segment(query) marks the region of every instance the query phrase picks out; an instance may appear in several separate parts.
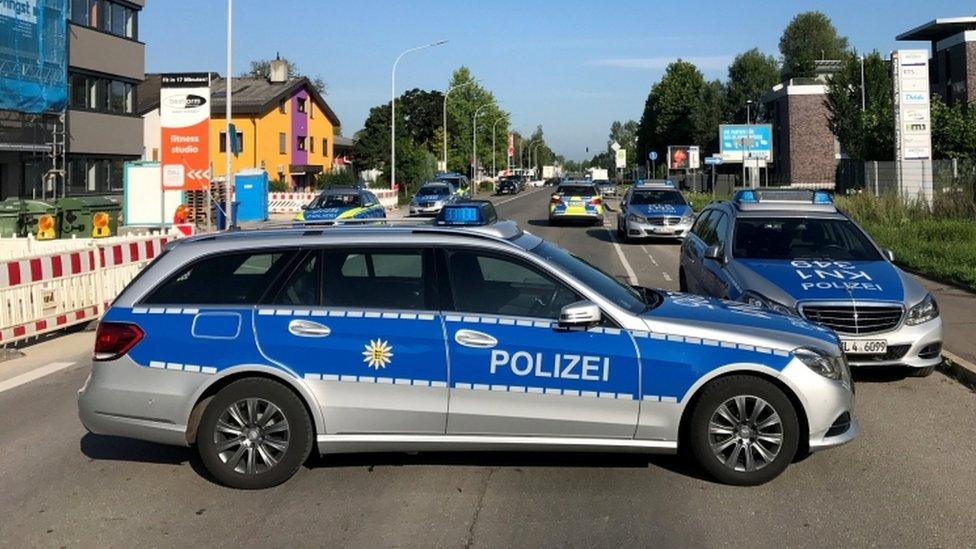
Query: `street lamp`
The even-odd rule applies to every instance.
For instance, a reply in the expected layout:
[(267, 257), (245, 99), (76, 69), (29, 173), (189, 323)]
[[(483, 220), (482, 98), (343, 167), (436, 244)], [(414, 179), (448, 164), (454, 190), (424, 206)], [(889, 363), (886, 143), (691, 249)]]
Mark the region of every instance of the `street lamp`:
[(752, 141), (751, 133), (751, 106), (754, 101), (750, 99), (746, 101), (747, 112), (746, 129), (746, 135), (742, 139), (742, 145), (744, 149), (742, 165), (742, 179), (743, 187), (746, 187), (746, 175), (747, 171), (746, 164), (746, 160), (749, 155), (749, 147)]
[(538, 147), (543, 144), (543, 141), (539, 140), (530, 145), (529, 152), (529, 161), (532, 169), (533, 177), (535, 177), (536, 173), (536, 169), (538, 164), (538, 160), (537, 155)]
[(390, 181), (391, 189), (396, 189), (396, 163), (395, 126), (396, 122), (395, 109), (395, 72), (398, 64), (402, 57), (408, 53), (431, 47), (438, 46), (445, 44), (448, 40), (441, 40), (432, 43), (408, 49), (399, 54), (393, 65), (391, 73), (391, 172)]
[(478, 163), (477, 152), (477, 117), (480, 116), (482, 109), (491, 106), (492, 103), (488, 102), (478, 107), (473, 116), (473, 135), (472, 158), (472, 182), (474, 183), (475, 191), (473, 194), (477, 194), (477, 167)]
[[(233, 216), (232, 193), (231, 160), (232, 150), (231, 145), (232, 105), (232, 10), (233, 0), (228, 0), (227, 7), (227, 41), (226, 54), (227, 72), (225, 96), (226, 135), (225, 140), (226, 145), (225, 164), (225, 187), (224, 228), (229, 229), (237, 223)], [(160, 221), (165, 222), (165, 218)]]
[(447, 102), (449, 94), (456, 89), (470, 85), (475, 84), (477, 80), (469, 80), (469, 81), (450, 87), (444, 95), (443, 104), (443, 118), (442, 122), (443, 128), (443, 160), (444, 170), (447, 171), (447, 157), (448, 155), (447, 150), (448, 146), (447, 127)]
[(492, 125), (492, 181), (496, 176), (497, 172), (496, 165), (496, 140), (495, 142), (496, 134), (496, 128), (498, 123), (506, 119), (504, 116), (499, 116)]

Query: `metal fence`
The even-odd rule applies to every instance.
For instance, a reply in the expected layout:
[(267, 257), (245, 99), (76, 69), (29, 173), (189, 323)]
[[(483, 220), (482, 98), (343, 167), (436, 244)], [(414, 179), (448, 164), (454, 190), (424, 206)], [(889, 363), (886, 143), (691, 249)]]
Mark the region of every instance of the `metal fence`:
[(931, 181), (933, 203), (944, 201), (976, 201), (976, 161), (970, 160), (951, 159), (930, 161), (907, 161), (899, 163), (892, 161), (864, 161), (845, 159), (838, 162), (836, 180), (836, 192), (843, 194), (848, 194), (861, 192), (880, 196), (884, 194), (897, 194), (910, 199), (919, 198), (918, 183)]

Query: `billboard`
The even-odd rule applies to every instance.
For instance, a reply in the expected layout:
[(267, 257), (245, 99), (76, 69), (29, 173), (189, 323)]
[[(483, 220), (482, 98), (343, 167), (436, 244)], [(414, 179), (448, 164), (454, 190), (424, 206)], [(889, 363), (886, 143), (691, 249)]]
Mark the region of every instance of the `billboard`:
[(209, 188), (210, 178), (209, 162), (210, 102), (210, 73), (161, 74), (160, 103), (161, 142), (161, 174), (163, 190), (203, 190)]
[(700, 166), (700, 151), (698, 146), (668, 146), (668, 170), (685, 170), (698, 169)]
[(67, 0), (0, 0), (0, 109), (32, 113), (40, 113), (65, 110), (67, 102)]
[(756, 158), (770, 161), (773, 157), (772, 128), (770, 124), (727, 124), (720, 125), (719, 132), (720, 154), (725, 162), (742, 162), (744, 158)]
[(899, 50), (892, 53), (894, 94), (896, 160), (930, 160), (932, 156), (930, 107), (929, 100), (929, 87), (928, 50)]

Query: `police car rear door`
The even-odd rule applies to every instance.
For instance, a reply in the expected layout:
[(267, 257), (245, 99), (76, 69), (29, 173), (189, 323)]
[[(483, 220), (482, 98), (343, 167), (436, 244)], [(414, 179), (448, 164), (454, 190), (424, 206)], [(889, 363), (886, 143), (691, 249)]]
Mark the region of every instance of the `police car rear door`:
[(519, 257), (489, 251), (458, 249), (444, 251), (442, 266), (448, 271), (454, 312), (444, 314), (451, 373), (451, 391), (447, 434), (513, 435), (624, 438), (633, 438), (638, 416), (639, 371), (635, 345), (627, 332), (612, 328), (563, 330), (556, 323), (561, 307), (581, 299), (573, 289)]
[(359, 247), (355, 248), (331, 248), (310, 251), (270, 303), (259, 306), (255, 317), (259, 346), (269, 358), (303, 377), (322, 407), (328, 434), (359, 433), (405, 433), (444, 434), (448, 399), (445, 347), (441, 317), (434, 307), (433, 251), (425, 248)]

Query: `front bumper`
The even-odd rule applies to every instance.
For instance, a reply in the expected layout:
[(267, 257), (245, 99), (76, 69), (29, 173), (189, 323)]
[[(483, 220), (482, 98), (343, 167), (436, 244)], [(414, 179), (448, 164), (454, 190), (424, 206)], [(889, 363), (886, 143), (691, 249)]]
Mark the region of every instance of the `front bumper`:
[(842, 340), (883, 340), (887, 342), (888, 352), (883, 355), (847, 354), (850, 367), (891, 366), (903, 366), (913, 368), (924, 368), (937, 365), (941, 362), (941, 347), (943, 339), (942, 316), (921, 324), (912, 326), (903, 323), (893, 331), (861, 336), (849, 336), (837, 333)]
[(436, 215), (439, 213), (443, 206), (422, 206), (411, 204), (409, 207), (409, 215), (414, 216), (432, 215)]
[(780, 377), (793, 391), (802, 406), (808, 428), (808, 446), (810, 451), (816, 451), (842, 445), (856, 438), (860, 431), (859, 423), (854, 410), (854, 397), (853, 386), (845, 382), (828, 379), (816, 373), (798, 360), (794, 359), (781, 373)]
[(670, 225), (658, 225), (647, 223), (641, 223), (629, 220), (625, 220), (627, 236), (633, 238), (676, 238), (683, 239), (690, 230), (693, 222), (681, 223)]

